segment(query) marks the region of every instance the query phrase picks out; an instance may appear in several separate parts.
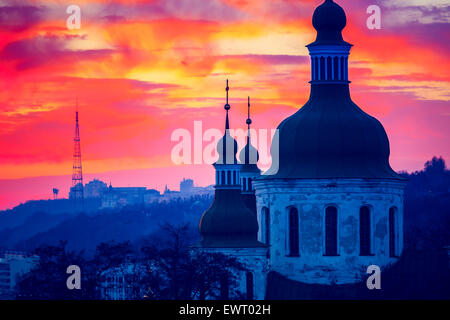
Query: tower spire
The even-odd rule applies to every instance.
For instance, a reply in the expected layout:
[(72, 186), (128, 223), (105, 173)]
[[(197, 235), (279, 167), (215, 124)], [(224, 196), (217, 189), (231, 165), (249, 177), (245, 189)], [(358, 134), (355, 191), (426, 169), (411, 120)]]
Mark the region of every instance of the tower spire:
[[(226, 111), (226, 119), (225, 130), (229, 130), (229, 123), (228, 110), (230, 109), (228, 93), (229, 91), (228, 78), (226, 81), (226, 103), (224, 107), (224, 108)], [(227, 131), (226, 132), (227, 134)]]
[(75, 127), (74, 144), (73, 164), (72, 185), (70, 197), (73, 201), (75, 211), (84, 210), (84, 201), (83, 182), (82, 171), (81, 152), (80, 139), (79, 128), (78, 105), (78, 99), (76, 99)]
[(252, 122), (251, 118), (250, 117), (250, 98), (248, 95), (248, 117), (246, 121), (247, 127), (248, 125), (247, 140), (247, 144), (250, 144), (250, 126)]
[(250, 97), (248, 97), (248, 117), (246, 121), (246, 123), (248, 126), (248, 130), (250, 130), (250, 125), (252, 122), (251, 118), (250, 117)]

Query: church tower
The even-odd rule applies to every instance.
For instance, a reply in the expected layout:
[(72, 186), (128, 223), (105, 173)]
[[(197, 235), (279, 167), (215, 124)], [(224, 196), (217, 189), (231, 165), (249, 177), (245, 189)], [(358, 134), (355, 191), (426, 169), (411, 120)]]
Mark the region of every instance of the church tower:
[(215, 197), (212, 204), (203, 214), (200, 219), (199, 228), (202, 240), (194, 247), (205, 252), (217, 252), (236, 257), (239, 261), (247, 267), (249, 271), (237, 276), (241, 279), (239, 290), (245, 294), (250, 299), (264, 299), (267, 262), (267, 246), (257, 240), (258, 228), (257, 218), (254, 212), (246, 206), (241, 197), (240, 172), (241, 167), (236, 158), (238, 147), (236, 140), (230, 135), (229, 124), (229, 115), (230, 105), (228, 101), (229, 86), (227, 79), (226, 94), (226, 103), (224, 107), (226, 111), (225, 128), (225, 134), (219, 141), (217, 147), (219, 158), (214, 165), (216, 172)]
[(260, 175), (260, 171), (257, 166), (257, 163), (259, 159), (259, 155), (257, 150), (251, 143), (250, 124), (251, 126), (252, 121), (250, 117), (250, 97), (248, 97), (248, 118), (246, 119), (247, 129), (247, 142), (245, 146), (241, 151), (239, 155), (239, 159), (241, 164), (240, 175), (241, 190), (242, 200), (252, 212), (256, 215), (256, 202), (255, 191), (253, 185), (253, 180)]
[(391, 169), (389, 162), (390, 147), (388, 138), (382, 124), (376, 119), (366, 113), (351, 100), (349, 87), (348, 58), (352, 45), (344, 41), (341, 33), (346, 25), (346, 16), (344, 10), (332, 0), (325, 0), (314, 12), (312, 23), (317, 32), (316, 40), (307, 46), (311, 59), (311, 91), (309, 100), (301, 109), (283, 121), (278, 127), (278, 163), (253, 182), (256, 195), (258, 220), (260, 224), (258, 239), (270, 246), (270, 269), (289, 279), (305, 283), (320, 284), (335, 284), (354, 283), (362, 280), (369, 265), (378, 265), (381, 269), (397, 261), (403, 249), (403, 197), (405, 180)]

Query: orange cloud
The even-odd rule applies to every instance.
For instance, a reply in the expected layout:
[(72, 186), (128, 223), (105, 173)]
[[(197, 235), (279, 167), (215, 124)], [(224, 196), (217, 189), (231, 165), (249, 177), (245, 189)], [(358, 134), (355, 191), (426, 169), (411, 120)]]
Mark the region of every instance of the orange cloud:
[[(202, 120), (204, 128), (223, 128), (224, 81), (230, 78), (231, 126), (245, 128), (246, 96), (252, 97), (252, 117), (255, 128), (274, 128), (286, 117), (302, 106), (308, 99), (310, 74), (309, 59), (305, 45), (314, 40), (315, 32), (311, 24), (312, 11), (322, 1), (308, 0), (247, 1), (243, 0), (213, 0), (207, 10), (203, 1), (180, 2), (166, 1), (80, 1), (83, 11), (82, 30), (65, 29), (65, 4), (59, 1), (26, 1), (27, 10), (8, 2), (2, 12), (13, 12), (18, 18), (13, 21), (0, 12), (0, 58), (2, 62), (0, 75), (0, 179), (13, 179), (0, 185), (2, 193), (19, 178), (68, 175), (70, 180), (75, 100), (79, 100), (83, 162), (86, 174), (117, 171), (128, 172), (153, 168), (170, 167), (171, 133), (176, 128), (192, 129), (193, 121)], [(380, 119), (388, 132), (391, 143), (392, 163), (396, 169), (415, 170), (435, 154), (450, 158), (448, 147), (450, 140), (448, 103), (450, 87), (449, 48), (444, 42), (446, 33), (437, 25), (414, 24), (408, 27), (415, 32), (406, 32), (403, 26), (394, 25), (373, 31), (366, 28), (365, 3), (344, 0), (340, 2), (347, 12), (348, 25), (344, 32), (345, 39), (353, 44), (350, 65), (352, 98), (366, 111)], [(195, 179), (205, 184), (212, 179), (211, 171), (196, 171)], [(10, 197), (16, 201), (43, 195), (30, 190)], [(167, 184), (176, 185), (182, 171), (167, 176)], [(0, 207), (13, 203), (6, 199), (0, 199)], [(41, 185), (33, 179), (26, 182)], [(53, 178), (46, 178), (46, 187)]]

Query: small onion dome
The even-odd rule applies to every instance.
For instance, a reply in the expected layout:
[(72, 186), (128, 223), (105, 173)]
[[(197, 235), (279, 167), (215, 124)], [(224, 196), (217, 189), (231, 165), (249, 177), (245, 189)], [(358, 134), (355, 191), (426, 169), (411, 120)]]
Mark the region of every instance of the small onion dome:
[(213, 204), (203, 214), (200, 220), (199, 229), (202, 239), (203, 244), (207, 246), (235, 246), (239, 247), (252, 246), (264, 246), (257, 241), (258, 223), (255, 214), (241, 201), (241, 194), (239, 189), (216, 189)]
[(341, 33), (346, 25), (346, 16), (343, 8), (331, 0), (327, 0), (318, 7), (317, 7), (313, 15), (312, 22), (314, 27), (317, 31), (317, 37), (315, 42), (310, 45), (329, 44), (349, 44), (344, 41)]
[(224, 136), (218, 141), (217, 146), (217, 151), (219, 155), (219, 158), (216, 164), (237, 164), (237, 160), (236, 156), (238, 149), (238, 145), (235, 139), (229, 134), (228, 130), (226, 130), (226, 132)]
[(239, 155), (239, 159), (242, 164), (255, 164), (258, 162), (259, 158), (259, 154), (257, 149), (248, 141), (244, 148), (241, 151)]
[(241, 164), (242, 164), (242, 169), (240, 170), (260, 171), (257, 167), (257, 163), (259, 159), (259, 154), (257, 149), (248, 141), (244, 148), (241, 151), (239, 155), (239, 159)]

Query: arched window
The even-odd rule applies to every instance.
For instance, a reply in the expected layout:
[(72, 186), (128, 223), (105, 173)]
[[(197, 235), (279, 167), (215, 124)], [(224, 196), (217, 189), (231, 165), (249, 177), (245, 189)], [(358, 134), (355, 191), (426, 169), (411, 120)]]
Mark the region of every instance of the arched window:
[(270, 213), (268, 208), (267, 207), (263, 207), (262, 212), (262, 220), (264, 224), (263, 226), (264, 234), (264, 242), (269, 245), (270, 243)]
[(246, 295), (247, 300), (253, 300), (254, 290), (253, 277), (253, 273), (251, 272), (247, 272), (246, 275)]
[(295, 207), (291, 207), (289, 210), (289, 255), (292, 256), (299, 256), (299, 222), (298, 211)]
[(371, 225), (370, 208), (367, 206), (362, 206), (360, 209), (360, 255), (362, 256), (366, 256), (371, 254)]
[(337, 256), (337, 208), (333, 206), (326, 207), (325, 218), (325, 255), (330, 256)]
[(389, 252), (391, 257), (395, 257), (397, 256), (398, 248), (398, 230), (397, 215), (397, 211), (395, 207), (393, 207), (389, 209)]

